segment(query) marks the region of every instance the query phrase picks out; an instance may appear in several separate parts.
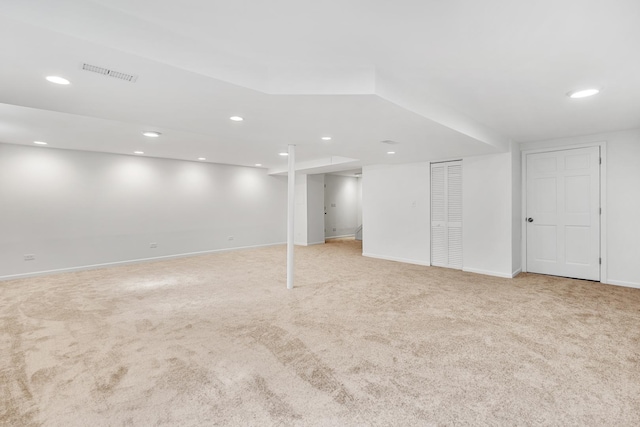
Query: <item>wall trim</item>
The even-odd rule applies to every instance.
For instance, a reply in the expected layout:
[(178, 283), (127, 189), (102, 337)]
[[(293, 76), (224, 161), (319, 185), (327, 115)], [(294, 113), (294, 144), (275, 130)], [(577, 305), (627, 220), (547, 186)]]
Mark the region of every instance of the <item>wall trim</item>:
[(325, 242), (324, 240), (322, 241), (308, 243), (300, 242), (295, 242), (294, 245), (299, 246), (309, 246), (316, 245), (325, 244)]
[(240, 247), (232, 248), (227, 248), (186, 253), (139, 259), (120, 261), (80, 266), (41, 271), (11, 275), (0, 276), (0, 281), (4, 281), (35, 277), (53, 274), (82, 271), (141, 263), (180, 258), (217, 253), (227, 252), (266, 247), (283, 245), (287, 242), (281, 242), (279, 243), (273, 243)]
[(372, 258), (385, 260), (405, 263), (410, 264), (425, 266), (431, 266), (430, 262), (423, 261), (404, 258), (398, 257), (393, 257), (387, 256), (368, 253), (363, 253), (362, 256)]
[(624, 287), (640, 289), (640, 283), (630, 282), (627, 281), (613, 280), (610, 279), (606, 284)]
[(522, 188), (521, 197), (521, 219), (522, 223), (521, 228), (522, 237), (521, 242), (521, 252), (522, 272), (527, 272), (527, 265), (526, 260), (527, 254), (526, 250), (527, 246), (526, 223), (524, 219), (526, 216), (526, 184), (527, 172), (526, 157), (528, 154), (594, 147), (600, 147), (601, 164), (600, 169), (600, 206), (602, 210), (600, 217), (600, 254), (601, 258), (600, 273), (600, 283), (611, 283), (607, 279), (608, 266), (607, 245), (607, 142), (601, 140), (592, 142), (564, 145), (556, 145), (545, 141), (537, 143), (531, 143), (521, 144), (521, 172), (522, 180), (521, 184)]
[(520, 268), (516, 270), (512, 272), (512, 273), (511, 277), (513, 278), (517, 276), (521, 273), (522, 273), (522, 268)]
[(325, 237), (325, 240), (328, 240), (342, 238), (351, 237), (355, 237), (355, 234), (348, 234), (344, 235), (334, 236), (329, 237)]
[(514, 277), (512, 273), (507, 273), (497, 272), (479, 269), (463, 267), (462, 271), (472, 273), (485, 275), (499, 277), (504, 278), (508, 278), (510, 279)]

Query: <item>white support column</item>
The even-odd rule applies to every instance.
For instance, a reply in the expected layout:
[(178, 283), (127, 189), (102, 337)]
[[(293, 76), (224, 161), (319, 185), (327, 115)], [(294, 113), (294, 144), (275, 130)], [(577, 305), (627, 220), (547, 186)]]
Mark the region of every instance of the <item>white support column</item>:
[(293, 289), (294, 273), (294, 230), (295, 192), (295, 145), (288, 145), (288, 213), (287, 236), (287, 289)]

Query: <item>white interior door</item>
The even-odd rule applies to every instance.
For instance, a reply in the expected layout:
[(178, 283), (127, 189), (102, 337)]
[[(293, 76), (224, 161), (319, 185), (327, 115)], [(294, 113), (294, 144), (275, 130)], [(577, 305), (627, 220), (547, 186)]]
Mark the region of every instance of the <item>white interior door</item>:
[(462, 269), (462, 164), (459, 160), (454, 162), (438, 163), (431, 165), (431, 264), (437, 266)]
[(526, 251), (527, 270), (531, 272), (600, 281), (600, 147), (585, 148), (532, 154), (527, 154), (526, 185)]

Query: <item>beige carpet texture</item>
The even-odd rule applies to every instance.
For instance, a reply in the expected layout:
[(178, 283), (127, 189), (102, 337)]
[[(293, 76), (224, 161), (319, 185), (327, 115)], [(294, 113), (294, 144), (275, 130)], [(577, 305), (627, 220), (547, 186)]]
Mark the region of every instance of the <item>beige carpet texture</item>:
[(335, 239), (324, 245), (296, 248), (296, 289), (287, 291), (285, 272), (286, 247), (278, 246), (0, 282), (0, 426), (422, 426), (477, 425), (640, 426), (640, 291), (591, 282), (530, 274), (504, 279), (433, 267), (424, 267), (361, 257), (361, 242)]

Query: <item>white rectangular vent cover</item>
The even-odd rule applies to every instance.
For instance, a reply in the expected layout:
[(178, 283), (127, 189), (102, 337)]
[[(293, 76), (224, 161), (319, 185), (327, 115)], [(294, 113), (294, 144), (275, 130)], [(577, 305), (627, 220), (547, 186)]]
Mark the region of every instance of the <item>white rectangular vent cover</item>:
[(82, 69), (88, 71), (119, 79), (131, 82), (135, 82), (137, 80), (138, 76), (117, 71), (85, 63), (82, 65)]

